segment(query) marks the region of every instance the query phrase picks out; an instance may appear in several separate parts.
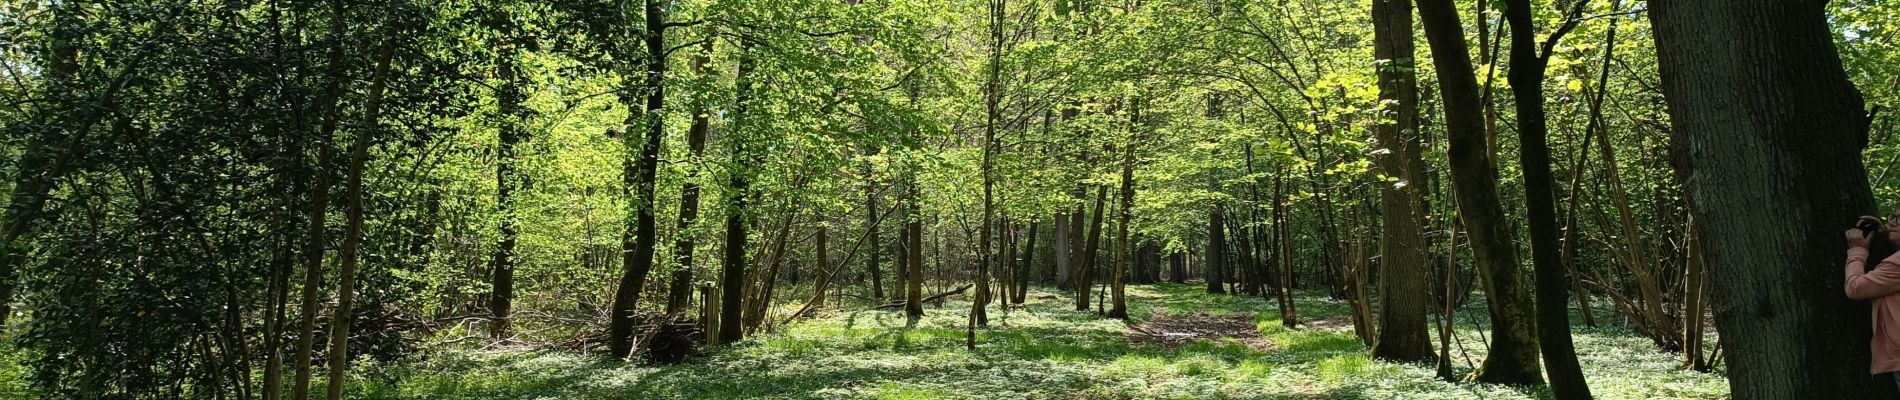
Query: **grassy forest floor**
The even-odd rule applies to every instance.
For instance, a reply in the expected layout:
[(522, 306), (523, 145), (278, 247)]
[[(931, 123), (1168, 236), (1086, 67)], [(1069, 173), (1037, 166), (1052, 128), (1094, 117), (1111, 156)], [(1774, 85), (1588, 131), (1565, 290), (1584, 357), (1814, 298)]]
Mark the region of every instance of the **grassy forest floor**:
[[(990, 328), (980, 329), (978, 350), (965, 351), (965, 318), (968, 302), (927, 309), (928, 316), (910, 325), (900, 311), (840, 311), (792, 325), (776, 333), (761, 335), (676, 366), (634, 366), (566, 353), (523, 350), (446, 351), (429, 354), (416, 363), (366, 368), (349, 398), (390, 399), (866, 398), (873, 399), (1002, 398), (1056, 399), (1271, 398), (1547, 398), (1544, 389), (1448, 383), (1435, 378), (1432, 364), (1392, 363), (1371, 359), (1352, 331), (1347, 306), (1314, 292), (1300, 297), (1300, 313), (1312, 325), (1300, 330), (1283, 329), (1272, 301), (1242, 296), (1207, 295), (1199, 285), (1130, 286), (1131, 321), (1124, 323), (1073, 310), (1073, 299), (1048, 291), (1032, 291), (1026, 308), (992, 313)], [(1727, 398), (1729, 389), (1722, 375), (1683, 371), (1676, 355), (1657, 351), (1650, 342), (1622, 328), (1577, 328), (1578, 353), (1595, 395), (1604, 399)], [(1458, 337), (1469, 356), (1453, 351), (1454, 364), (1462, 377), (1479, 361), (1485, 347), (1483, 304), (1475, 300), (1458, 317)], [(1253, 326), (1250, 332), (1205, 328), (1223, 338), (1155, 343), (1149, 339), (1186, 336), (1153, 331), (1210, 321), (1235, 321)], [(1130, 333), (1132, 324), (1156, 334)]]

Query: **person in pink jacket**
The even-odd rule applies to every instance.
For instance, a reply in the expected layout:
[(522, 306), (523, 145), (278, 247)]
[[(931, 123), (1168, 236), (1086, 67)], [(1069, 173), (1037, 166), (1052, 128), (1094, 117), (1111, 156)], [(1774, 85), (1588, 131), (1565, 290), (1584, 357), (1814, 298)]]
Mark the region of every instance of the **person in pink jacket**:
[[(1880, 226), (1879, 232), (1868, 233), (1859, 228), (1849, 229), (1845, 234), (1848, 246), (1845, 270), (1845, 293), (1849, 298), (1857, 300), (1872, 300), (1873, 334), (1870, 345), (1872, 360), (1870, 367), (1870, 374), (1900, 372), (1900, 294), (1900, 252), (1885, 258), (1871, 269), (1866, 268), (1870, 236), (1884, 232), (1889, 241), (1900, 244), (1900, 217), (1893, 217)], [(1900, 374), (1896, 374), (1896, 382), (1900, 384)]]

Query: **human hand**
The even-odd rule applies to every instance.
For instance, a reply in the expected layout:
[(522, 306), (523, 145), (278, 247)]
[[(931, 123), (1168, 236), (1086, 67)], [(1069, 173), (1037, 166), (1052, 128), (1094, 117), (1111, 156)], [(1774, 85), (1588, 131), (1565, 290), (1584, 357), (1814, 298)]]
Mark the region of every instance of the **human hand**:
[(1867, 248), (1869, 240), (1865, 233), (1861, 229), (1855, 228), (1853, 229), (1848, 229), (1844, 234), (1845, 238), (1850, 249), (1855, 248)]

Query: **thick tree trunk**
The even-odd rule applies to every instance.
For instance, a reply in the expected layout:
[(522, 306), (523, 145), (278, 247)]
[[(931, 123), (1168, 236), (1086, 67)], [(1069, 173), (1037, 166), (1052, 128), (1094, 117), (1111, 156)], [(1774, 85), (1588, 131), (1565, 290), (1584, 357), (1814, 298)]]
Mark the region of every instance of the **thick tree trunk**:
[(1374, 131), (1383, 154), (1377, 157), (1380, 170), (1397, 181), (1382, 184), (1380, 205), (1383, 218), (1380, 252), (1381, 256), (1379, 334), (1371, 352), (1374, 357), (1403, 361), (1420, 361), (1433, 358), (1426, 322), (1429, 303), (1427, 253), (1423, 230), (1426, 212), (1421, 191), (1425, 184), (1420, 134), (1414, 129), (1418, 100), (1414, 68), (1415, 48), (1410, 0), (1373, 0), (1375, 58), (1379, 60), (1378, 72), (1381, 101), (1390, 104), (1394, 121), (1381, 121)]
[(1056, 275), (1056, 284), (1058, 289), (1066, 289), (1069, 283), (1071, 270), (1070, 263), (1070, 253), (1069, 218), (1067, 213), (1057, 213), (1054, 217), (1054, 240)]
[[(697, 222), (700, 205), (701, 188), (697, 180), (701, 172), (699, 168), (692, 167), (681, 191), (681, 203), (674, 249), (678, 269), (672, 274), (666, 311), (669, 315), (684, 312), (691, 300), (696, 236), (692, 234), (691, 227)], [(710, 111), (704, 100), (694, 100), (692, 122), (688, 132), (689, 160), (697, 160), (703, 157), (710, 125)], [(702, 77), (710, 72), (709, 64), (714, 42), (709, 40), (701, 45), (700, 52), (693, 60), (694, 71)], [(829, 268), (822, 263), (820, 268)], [(696, 166), (697, 162), (687, 163)]]
[(753, 94), (753, 73), (755, 63), (750, 40), (742, 40), (737, 76), (737, 84), (733, 120), (733, 134), (728, 135), (733, 164), (741, 167), (730, 173), (725, 226), (725, 244), (720, 285), (719, 326), (715, 344), (735, 343), (743, 338), (741, 326), (744, 289), (746, 285), (746, 251), (748, 236), (746, 224), (752, 172), (750, 166), (756, 165), (757, 158), (748, 142), (754, 134), (746, 131), (749, 107)]
[(608, 347), (613, 357), (627, 357), (632, 349), (633, 321), (644, 284), (652, 269), (657, 241), (655, 222), (655, 191), (659, 152), (664, 134), (664, 77), (667, 71), (666, 55), (668, 50), (664, 41), (665, 1), (647, 0), (645, 7), (646, 28), (644, 34), (647, 52), (645, 81), (641, 92), (646, 93), (644, 113), (631, 115), (628, 119), (637, 119), (646, 132), (643, 143), (634, 142), (636, 127), (630, 123), (626, 132), (628, 153), (639, 148), (638, 159), (628, 157), (624, 170), (625, 188), (632, 204), (634, 221), (622, 235), (623, 272), (610, 311)]
[(1453, 183), (1458, 208), (1467, 228), (1485, 289), (1492, 325), (1490, 351), (1476, 375), (1479, 382), (1505, 384), (1528, 384), (1541, 383), (1535, 322), (1535, 311), (1518, 270), (1516, 248), (1497, 190), (1497, 169), (1485, 141), (1482, 108), (1479, 98), (1479, 87), (1473, 74), (1456, 8), (1450, 0), (1421, 0), (1417, 6), (1431, 48), (1444, 100)]
[(1842, 69), (1823, 1), (1724, 0), (1684, 0), (1650, 3), (1661, 75), (1686, 191), (1701, 232), (1721, 345), (1728, 349), (1728, 376), (1736, 399), (1835, 398), (1894, 398), (1896, 386), (1885, 376), (1869, 376), (1870, 311), (1867, 302), (1846, 299), (1839, 270), (1844, 258), (1840, 232), (1857, 216), (1873, 211), (1875, 206), (1861, 155), (1868, 141), (1869, 118), (1860, 95)]
[[(1559, 399), (1588, 399), (1592, 397), (1578, 362), (1571, 336), (1568, 309), (1569, 279), (1560, 259), (1559, 237), (1544, 101), (1543, 86), (1550, 50), (1540, 53), (1529, 0), (1508, 0), (1505, 15), (1511, 26), (1511, 68), (1507, 76), (1513, 92), (1520, 144), (1520, 161), (1523, 172), (1536, 290), (1538, 344), (1543, 356), (1553, 394)], [(1579, 15), (1573, 13), (1561, 28), (1540, 45), (1553, 48), (1565, 32), (1574, 26)]]

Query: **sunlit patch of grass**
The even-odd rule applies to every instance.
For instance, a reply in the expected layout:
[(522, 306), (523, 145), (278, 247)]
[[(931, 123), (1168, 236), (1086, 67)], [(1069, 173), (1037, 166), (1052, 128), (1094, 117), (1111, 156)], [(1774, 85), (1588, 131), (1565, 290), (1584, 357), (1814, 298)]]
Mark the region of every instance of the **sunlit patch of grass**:
[(930, 388), (904, 385), (896, 382), (885, 382), (877, 387), (872, 391), (875, 399), (882, 400), (930, 400), (952, 398), (949, 394), (942, 391)]
[(1329, 358), (1318, 363), (1316, 370), (1318, 377), (1323, 381), (1331, 383), (1339, 383), (1351, 379), (1356, 379), (1369, 375), (1375, 371), (1372, 359), (1364, 355), (1343, 355)]

